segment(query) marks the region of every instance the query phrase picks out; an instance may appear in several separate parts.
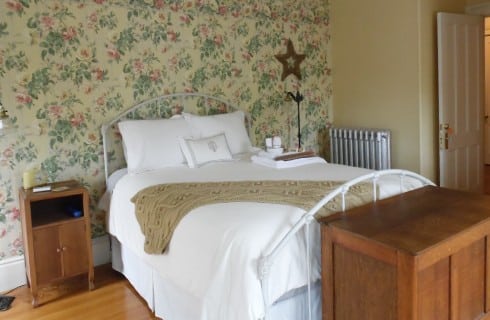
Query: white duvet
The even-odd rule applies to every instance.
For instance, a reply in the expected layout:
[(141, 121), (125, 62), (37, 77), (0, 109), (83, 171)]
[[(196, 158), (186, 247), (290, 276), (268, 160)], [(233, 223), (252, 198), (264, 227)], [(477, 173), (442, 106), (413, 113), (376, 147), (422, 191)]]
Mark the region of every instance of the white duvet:
[[(167, 252), (161, 255), (148, 255), (143, 250), (144, 239), (134, 214), (134, 207), (130, 200), (135, 193), (145, 187), (163, 183), (199, 181), (280, 180), (288, 179), (345, 181), (370, 172), (369, 170), (325, 163), (318, 163), (292, 168), (277, 170), (254, 164), (247, 160), (209, 164), (200, 168), (176, 167), (134, 175), (124, 175), (114, 187), (108, 219), (108, 230), (123, 244), (134, 252), (164, 278), (193, 297), (197, 303), (195, 314), (199, 314), (198, 320), (255, 320), (264, 317), (263, 299), (257, 271), (257, 262), (262, 254), (272, 248), (301, 216), (305, 210), (286, 205), (251, 203), (225, 203), (202, 206), (191, 211), (177, 226)], [(273, 302), (292, 290), (306, 285), (307, 281), (304, 253), (305, 249), (304, 232), (299, 232), (293, 241), (289, 242), (272, 266), (268, 301)], [(320, 278), (319, 264), (320, 246), (318, 224), (313, 222), (312, 242), (313, 260), (312, 281)], [(399, 180), (393, 177), (385, 177), (380, 182), (380, 196), (385, 197), (399, 192)], [(167, 320), (179, 320), (162, 316)]]

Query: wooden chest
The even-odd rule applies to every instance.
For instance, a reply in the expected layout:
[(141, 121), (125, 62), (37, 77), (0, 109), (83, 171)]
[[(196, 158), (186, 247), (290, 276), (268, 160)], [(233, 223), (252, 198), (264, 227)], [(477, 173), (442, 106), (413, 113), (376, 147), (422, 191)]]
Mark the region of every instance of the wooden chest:
[(322, 220), (322, 268), (323, 320), (347, 320), (360, 319), (367, 320), (394, 319), (429, 320), (448, 319), (457, 320), (490, 319), (490, 251), (489, 247), (490, 221), (490, 197), (429, 186), (423, 188), (347, 211), (345, 215), (336, 220), (326, 219)]

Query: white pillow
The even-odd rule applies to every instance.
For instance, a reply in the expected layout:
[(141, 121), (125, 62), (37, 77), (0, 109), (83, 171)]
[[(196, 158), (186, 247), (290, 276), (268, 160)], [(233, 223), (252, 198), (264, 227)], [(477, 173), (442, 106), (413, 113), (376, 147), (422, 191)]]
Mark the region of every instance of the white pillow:
[(238, 111), (231, 113), (214, 115), (210, 116), (198, 116), (186, 113), (183, 113), (184, 117), (188, 122), (191, 128), (194, 137), (208, 137), (220, 133), (224, 133), (232, 154), (236, 154), (250, 151), (251, 144), (245, 125), (245, 115), (243, 111)]
[(198, 138), (180, 137), (180, 146), (190, 168), (194, 168), (209, 162), (216, 161), (228, 161), (233, 159), (224, 133), (219, 133), (221, 134), (203, 138)]
[(185, 160), (180, 148), (178, 137), (191, 135), (191, 131), (189, 126), (185, 119), (179, 118), (177, 119), (137, 120), (131, 120), (123, 121), (118, 123), (119, 130), (122, 136), (128, 172), (133, 174), (183, 164)]

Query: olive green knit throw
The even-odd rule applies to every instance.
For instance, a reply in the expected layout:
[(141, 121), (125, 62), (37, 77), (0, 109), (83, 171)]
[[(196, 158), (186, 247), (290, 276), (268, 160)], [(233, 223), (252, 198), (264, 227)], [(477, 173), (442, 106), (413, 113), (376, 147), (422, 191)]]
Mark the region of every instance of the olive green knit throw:
[[(139, 191), (131, 200), (135, 205), (136, 216), (145, 239), (144, 249), (149, 254), (159, 254), (164, 252), (179, 221), (191, 210), (206, 204), (233, 202), (252, 202), (282, 204), (291, 205), (305, 210), (309, 210), (331, 191), (342, 184), (342, 182), (332, 181), (302, 181), (281, 180), (277, 181), (249, 181), (227, 182), (186, 183), (164, 184), (152, 186)], [(364, 183), (352, 187), (346, 196), (346, 202), (349, 207), (353, 207), (369, 202), (372, 198), (372, 184)], [(341, 206), (340, 199), (334, 199), (317, 213), (315, 217), (321, 217), (340, 210)]]

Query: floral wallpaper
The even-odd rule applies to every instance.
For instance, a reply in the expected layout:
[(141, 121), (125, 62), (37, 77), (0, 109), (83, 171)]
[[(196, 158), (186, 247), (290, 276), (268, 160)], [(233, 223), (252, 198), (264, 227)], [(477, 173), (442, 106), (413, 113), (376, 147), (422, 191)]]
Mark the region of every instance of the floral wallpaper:
[[(160, 95), (176, 92), (199, 92), (224, 98), (252, 115), (252, 142), (260, 147), (266, 136), (280, 135), (289, 146), (297, 145), (296, 103), (286, 99), (286, 91), (300, 91), (305, 98), (301, 105), (301, 123), (302, 145), (323, 154), (326, 149), (325, 124), (330, 121), (332, 89), (330, 73), (328, 0), (285, 0), (281, 1), (221, 0), (7, 0), (0, 2), (0, 100), (7, 109), (18, 131), (0, 137), (0, 260), (23, 254), (20, 216), (17, 191), (22, 184), (22, 171), (36, 167), (38, 182), (77, 179), (91, 191), (92, 236), (96, 237), (105, 234), (104, 213), (96, 209), (96, 204), (104, 190), (104, 174), (100, 126), (138, 102)], [(292, 40), (296, 52), (307, 55), (300, 67), (302, 81), (291, 75), (281, 82), (282, 66), (274, 55), (285, 53), (288, 38)]]

